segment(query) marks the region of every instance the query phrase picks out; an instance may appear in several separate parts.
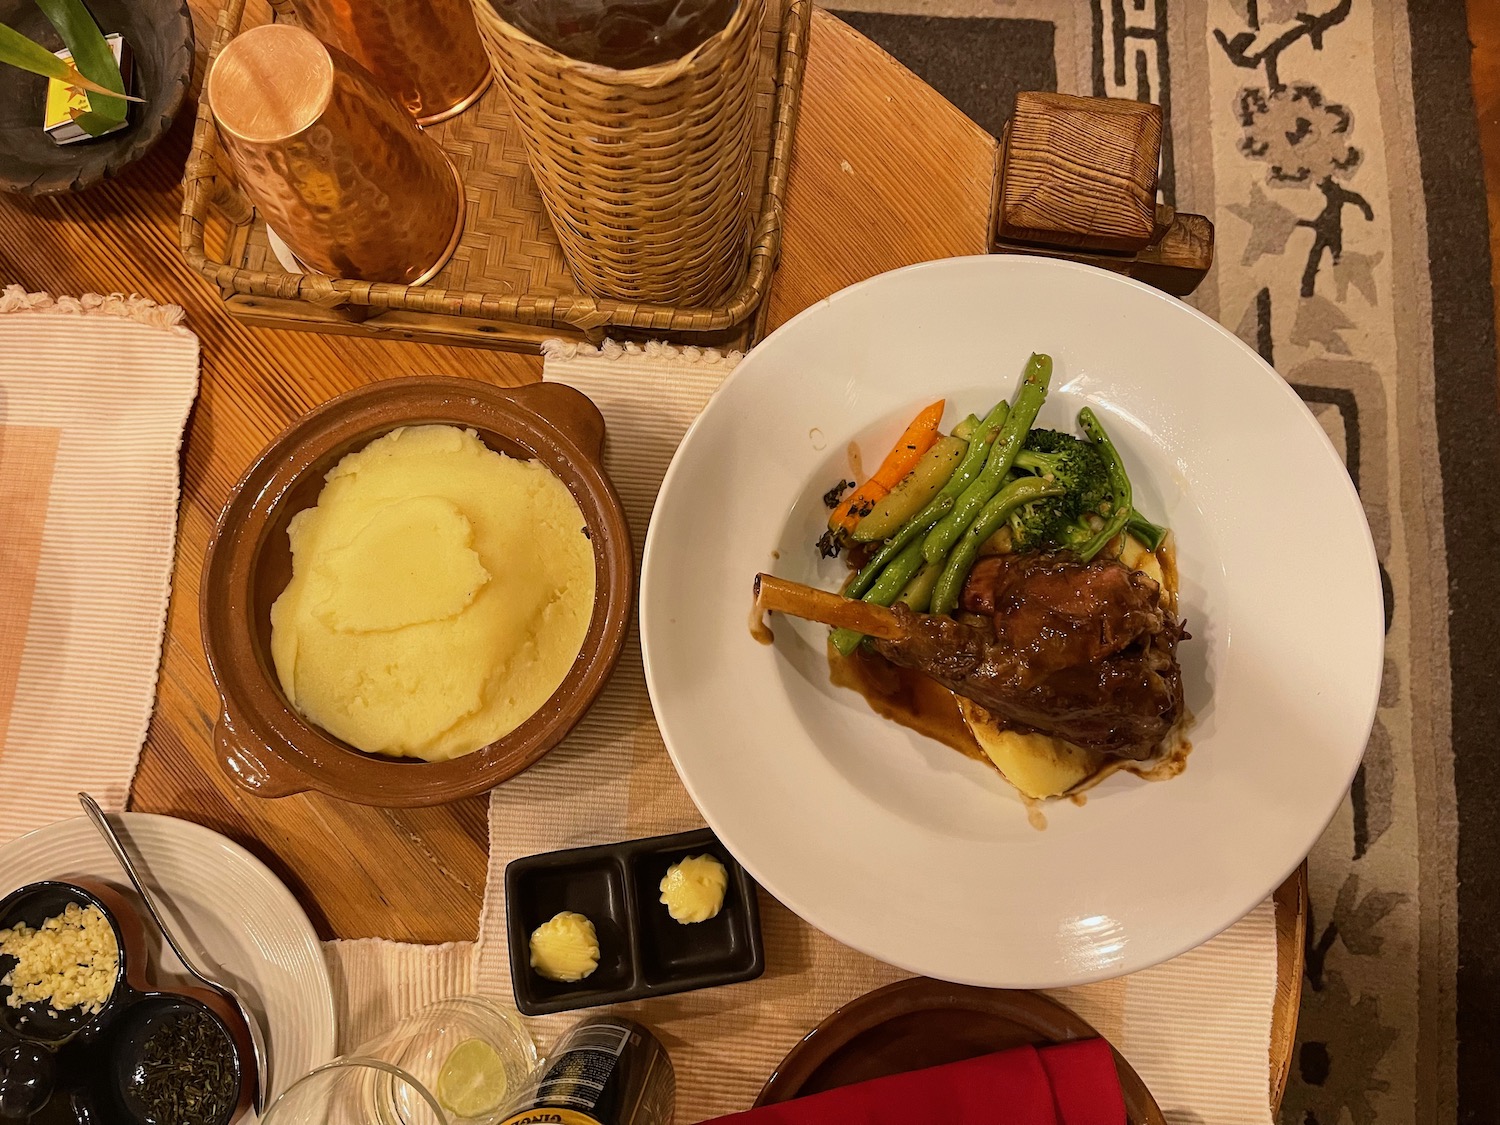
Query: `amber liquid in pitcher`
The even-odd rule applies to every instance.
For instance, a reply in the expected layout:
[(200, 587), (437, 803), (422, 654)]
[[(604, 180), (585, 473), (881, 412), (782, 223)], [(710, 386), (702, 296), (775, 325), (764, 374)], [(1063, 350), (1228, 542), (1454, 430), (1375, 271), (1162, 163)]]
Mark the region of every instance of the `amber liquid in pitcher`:
[(662, 63), (683, 56), (727, 26), (740, 0), (491, 0), (501, 17), (537, 40), (574, 59), (620, 69), (630, 69)]

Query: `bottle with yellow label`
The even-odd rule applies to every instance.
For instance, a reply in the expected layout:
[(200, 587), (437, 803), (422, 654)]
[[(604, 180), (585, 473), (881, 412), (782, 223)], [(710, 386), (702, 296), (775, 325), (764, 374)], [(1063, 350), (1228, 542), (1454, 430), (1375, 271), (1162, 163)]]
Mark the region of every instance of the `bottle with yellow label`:
[(584, 1019), (561, 1037), (536, 1082), (502, 1125), (670, 1125), (675, 1107), (675, 1074), (666, 1049), (648, 1029), (629, 1020), (603, 1014)]

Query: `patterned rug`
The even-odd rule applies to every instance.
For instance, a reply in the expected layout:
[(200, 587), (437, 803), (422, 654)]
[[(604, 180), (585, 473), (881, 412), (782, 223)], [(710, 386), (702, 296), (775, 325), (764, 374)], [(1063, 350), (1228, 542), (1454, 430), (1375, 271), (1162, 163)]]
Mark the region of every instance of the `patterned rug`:
[[(1217, 266), (1191, 302), (1237, 331), (1286, 377), (1328, 429), (1362, 494), (1381, 560), (1387, 604), (1387, 661), (1379, 714), (1364, 764), (1340, 813), (1311, 856), (1312, 907), (1298, 1049), (1281, 1119), (1288, 1125), (1375, 1125), (1494, 1121), (1500, 1102), (1500, 696), (1500, 665), (1484, 649), (1500, 632), (1500, 557), (1488, 540), (1500, 521), (1500, 443), (1484, 205), (1462, 0), (839, 0), (839, 14), (892, 52), (988, 130), (999, 132), (1018, 89), (1048, 89), (1159, 101), (1169, 122), (1162, 172), (1163, 194), (1181, 209), (1208, 214), (1217, 224)], [(1281, 544), (1268, 528), (1267, 549), (1285, 552), (1289, 572), (1321, 565), (1316, 544)]]

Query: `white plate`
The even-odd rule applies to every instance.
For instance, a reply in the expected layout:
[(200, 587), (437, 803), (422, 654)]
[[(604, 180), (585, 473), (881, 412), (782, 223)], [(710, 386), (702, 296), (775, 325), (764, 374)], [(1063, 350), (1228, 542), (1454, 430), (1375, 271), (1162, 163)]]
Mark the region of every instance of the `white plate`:
[[(725, 382), (684, 440), (667, 475), (649, 528), (641, 584), (642, 639), (649, 690), (666, 745), (693, 799), (728, 848), (772, 894), (826, 934), (900, 967), (950, 981), (1011, 988), (1064, 986), (1129, 973), (1197, 946), (1246, 914), (1298, 865), (1329, 821), (1353, 778), (1373, 721), (1383, 661), (1383, 600), (1372, 540), (1352, 484), (1324, 433), (1290, 388), (1238, 338), (1178, 300), (1112, 273), (1046, 259), (985, 256), (928, 263), (870, 279), (804, 312), (757, 347)], [(820, 496), (848, 467), (846, 448), (857, 441), (872, 468), (919, 407), (946, 396), (949, 423), (1013, 395), (1030, 352), (1051, 353), (1056, 367), (1041, 424), (1074, 430), (1078, 408), (1091, 405), (1121, 450), (1143, 512), (1177, 531), (1183, 613), (1193, 638), (1180, 647), (1195, 747), (1183, 776), (1154, 784), (1120, 773), (1090, 792), (1087, 805), (1049, 804), (1045, 831), (1032, 829), (1018, 797), (992, 770), (873, 714), (859, 696), (829, 685), (823, 627), (777, 618), (772, 647), (749, 636), (751, 579), (759, 569), (834, 589), (844, 564), (821, 561), (812, 545), (827, 516)]]
[[(146, 878), (168, 898), (170, 919), (191, 950), (202, 953), (206, 969), (215, 970), (262, 1017), (270, 1060), (270, 1100), (308, 1070), (335, 1057), (335, 1012), (329, 977), (320, 942), (301, 907), (273, 873), (243, 848), (208, 828), (169, 816), (111, 813), (111, 819)], [(81, 817), (48, 825), (0, 847), (0, 897), (33, 881), (85, 876), (103, 880), (139, 904), (122, 869), (90, 823)], [(163, 943), (141, 908), (154, 979), (162, 983), (191, 983), (180, 962)]]

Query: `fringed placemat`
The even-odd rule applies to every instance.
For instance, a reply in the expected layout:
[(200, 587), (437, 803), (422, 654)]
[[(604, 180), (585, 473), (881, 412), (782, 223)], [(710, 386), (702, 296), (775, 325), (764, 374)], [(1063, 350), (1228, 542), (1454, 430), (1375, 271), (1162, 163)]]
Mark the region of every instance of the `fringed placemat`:
[(182, 309), (122, 295), (55, 298), (11, 285), (0, 296), (0, 843), (79, 811), (75, 793), (87, 788), (109, 807), (123, 807), (152, 711), (172, 570), (179, 483), (179, 448), (198, 383), (198, 339), (181, 325)]

